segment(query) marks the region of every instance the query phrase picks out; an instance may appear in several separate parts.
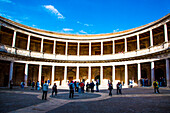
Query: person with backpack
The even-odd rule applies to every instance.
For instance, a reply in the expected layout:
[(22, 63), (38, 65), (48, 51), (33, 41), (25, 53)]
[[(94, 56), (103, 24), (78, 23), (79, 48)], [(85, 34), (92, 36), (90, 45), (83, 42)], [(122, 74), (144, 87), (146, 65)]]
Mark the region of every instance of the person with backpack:
[(54, 92), (55, 92), (55, 97), (57, 94), (57, 86), (55, 82), (52, 88), (52, 97)]
[(153, 83), (154, 91), (154, 93), (160, 93), (159, 90), (159, 85), (157, 80), (156, 79)]
[(69, 97), (69, 98), (73, 98), (74, 96), (74, 84), (72, 80), (69, 85), (70, 92)]

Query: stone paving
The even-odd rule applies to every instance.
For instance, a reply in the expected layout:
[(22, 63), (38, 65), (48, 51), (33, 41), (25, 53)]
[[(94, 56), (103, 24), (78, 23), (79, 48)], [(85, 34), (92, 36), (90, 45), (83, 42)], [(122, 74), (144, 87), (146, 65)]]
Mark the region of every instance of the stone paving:
[(153, 88), (147, 87), (143, 88), (143, 87), (139, 88), (130, 88), (124, 89), (122, 90), (123, 94), (122, 95), (118, 95), (116, 94), (116, 90), (113, 90), (113, 94), (112, 96), (108, 96), (108, 91), (106, 90), (102, 90), (99, 92), (95, 92), (93, 93), (89, 92), (81, 94), (77, 93), (75, 93), (75, 97), (73, 99), (69, 99), (69, 94), (68, 90), (63, 90), (59, 89), (58, 95), (56, 97), (52, 97), (51, 94), (51, 90), (49, 90), (47, 100), (41, 100), (42, 95), (42, 91), (31, 90), (28, 88), (23, 90), (19, 89), (15, 89), (11, 90), (7, 89), (0, 89), (0, 113), (4, 113), (8, 112), (15, 113), (26, 113), (30, 112), (51, 113), (68, 113), (72, 112), (77, 113), (83, 112), (84, 113), (92, 113), (96, 112), (100, 113), (117, 112), (126, 112), (124, 113), (131, 112), (139, 113), (143, 112), (170, 113), (170, 89), (168, 88), (160, 88), (160, 90), (161, 94), (154, 94), (153, 92)]

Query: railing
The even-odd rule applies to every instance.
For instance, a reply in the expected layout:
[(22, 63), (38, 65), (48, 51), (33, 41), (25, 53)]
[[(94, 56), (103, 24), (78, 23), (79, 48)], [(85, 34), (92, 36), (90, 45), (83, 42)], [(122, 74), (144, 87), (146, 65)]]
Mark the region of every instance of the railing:
[(107, 55), (91, 55), (93, 56), (85, 55), (82, 56), (72, 55), (67, 56), (65, 55), (52, 54), (37, 52), (29, 50), (26, 50), (14, 47), (8, 46), (9, 45), (0, 44), (0, 51), (3, 52), (12, 54), (25, 56), (30, 57), (37, 58), (50, 59), (59, 60), (63, 60), (80, 61), (88, 61), (105, 60), (109, 60), (118, 59), (134, 57), (150, 54), (161, 51), (168, 49), (170, 49), (170, 42), (165, 42), (163, 43), (152, 47), (144, 48), (146, 49), (142, 49), (135, 51), (126, 52), (122, 53), (119, 53)]

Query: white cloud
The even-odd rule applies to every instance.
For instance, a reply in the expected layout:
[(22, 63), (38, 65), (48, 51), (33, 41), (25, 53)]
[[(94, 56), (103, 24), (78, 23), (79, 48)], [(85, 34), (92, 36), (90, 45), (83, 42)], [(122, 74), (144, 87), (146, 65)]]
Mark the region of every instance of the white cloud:
[(8, 0), (0, 0), (1, 2), (12, 3), (12, 1)]
[(63, 31), (73, 31), (73, 29), (67, 28), (63, 28)]
[(112, 33), (117, 32), (120, 30), (118, 29), (112, 31), (114, 32)]
[(32, 26), (34, 27), (37, 26), (33, 24)]
[(89, 26), (89, 24), (84, 24), (85, 26)]
[(50, 5), (46, 5), (42, 6), (49, 10), (56, 15), (57, 15), (58, 19), (64, 19), (65, 18), (54, 6)]
[(78, 32), (85, 34), (86, 34), (88, 33), (82, 30), (81, 30)]

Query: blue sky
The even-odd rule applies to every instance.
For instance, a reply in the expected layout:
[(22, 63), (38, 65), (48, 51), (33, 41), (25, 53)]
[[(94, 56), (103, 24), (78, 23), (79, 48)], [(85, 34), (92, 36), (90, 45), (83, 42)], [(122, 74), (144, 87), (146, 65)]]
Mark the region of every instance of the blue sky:
[(170, 13), (170, 0), (0, 0), (0, 16), (7, 18), (19, 23), (32, 27), (45, 30), (57, 32), (61, 33), (76, 34), (96, 34), (111, 33), (125, 30), (141, 26), (154, 21)]

